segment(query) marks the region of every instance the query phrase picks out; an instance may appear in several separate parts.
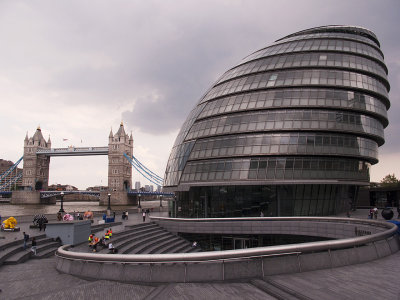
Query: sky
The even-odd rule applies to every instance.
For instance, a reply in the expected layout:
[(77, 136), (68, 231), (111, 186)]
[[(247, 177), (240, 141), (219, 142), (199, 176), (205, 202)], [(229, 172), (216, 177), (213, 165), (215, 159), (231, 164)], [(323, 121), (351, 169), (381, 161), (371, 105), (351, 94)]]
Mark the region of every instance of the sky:
[[(400, 178), (400, 141), (398, 131), (400, 127), (400, 17), (400, 1), (396, 0), (274, 1), (259, 0), (182, 1), (174, 0), (147, 1), (119, 0), (66, 1), (42, 0), (0, 0), (0, 158), (16, 162), (23, 154), (23, 143), (26, 133), (31, 137), (39, 125), (46, 140), (50, 136), (53, 147), (107, 146), (110, 128), (115, 134), (122, 120), (128, 133), (132, 132), (134, 139), (134, 155), (152, 171), (163, 177), (169, 155), (180, 128), (190, 111), (209, 87), (226, 71), (247, 55), (289, 34), (312, 27), (335, 24), (357, 25), (370, 29), (377, 35), (389, 70), (390, 94), (389, 125), (385, 130), (386, 143), (379, 149), (379, 163), (371, 168), (371, 181), (380, 181), (385, 175), (394, 173)], [(51, 157), (49, 183), (71, 184), (81, 189), (96, 185), (107, 185), (108, 161), (107, 156), (86, 157)], [(135, 173), (132, 180), (148, 184), (142, 176)]]

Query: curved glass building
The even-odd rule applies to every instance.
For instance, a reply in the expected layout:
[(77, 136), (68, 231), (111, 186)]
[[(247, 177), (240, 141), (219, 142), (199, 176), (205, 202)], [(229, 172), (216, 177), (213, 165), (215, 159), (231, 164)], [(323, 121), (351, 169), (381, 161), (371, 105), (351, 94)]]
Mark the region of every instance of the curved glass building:
[(197, 217), (332, 215), (348, 210), (354, 203), (360, 186), (369, 184), (369, 168), (378, 162), (378, 147), (384, 143), (384, 128), (388, 125), (387, 112), (390, 105), (388, 94), (390, 88), (387, 76), (388, 72), (378, 40), (374, 33), (364, 28), (348, 26), (324, 26), (300, 31), (278, 40), (273, 44), (257, 51), (244, 58), (239, 64), (230, 69), (206, 92), (188, 116), (175, 142), (167, 165), (164, 183), (164, 190), (175, 192), (176, 200), (170, 208), (170, 215), (180, 217)]

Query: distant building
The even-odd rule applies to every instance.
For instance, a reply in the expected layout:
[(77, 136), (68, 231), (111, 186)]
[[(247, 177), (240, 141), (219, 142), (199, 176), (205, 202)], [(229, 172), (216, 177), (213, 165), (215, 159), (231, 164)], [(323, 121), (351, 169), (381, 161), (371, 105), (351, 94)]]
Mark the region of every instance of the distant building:
[(49, 191), (75, 191), (79, 189), (74, 186), (70, 185), (55, 184), (51, 184), (53, 185), (49, 185), (48, 188)]
[(150, 186), (149, 185), (145, 185), (144, 190), (147, 192), (151, 191), (150, 190)]
[(141, 185), (140, 181), (136, 181), (138, 182), (135, 182), (135, 190), (140, 190), (141, 186)]
[(107, 186), (95, 186), (93, 187), (89, 187), (85, 189), (88, 191), (108, 191), (109, 189), (109, 187)]

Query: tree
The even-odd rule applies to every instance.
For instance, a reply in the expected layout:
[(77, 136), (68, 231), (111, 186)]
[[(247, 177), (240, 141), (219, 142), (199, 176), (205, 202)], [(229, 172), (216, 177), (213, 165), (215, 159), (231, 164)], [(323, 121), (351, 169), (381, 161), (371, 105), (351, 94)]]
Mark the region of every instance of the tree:
[(386, 175), (381, 181), (381, 184), (384, 185), (394, 185), (398, 183), (399, 183), (399, 181), (396, 177), (395, 174), (390, 174)]

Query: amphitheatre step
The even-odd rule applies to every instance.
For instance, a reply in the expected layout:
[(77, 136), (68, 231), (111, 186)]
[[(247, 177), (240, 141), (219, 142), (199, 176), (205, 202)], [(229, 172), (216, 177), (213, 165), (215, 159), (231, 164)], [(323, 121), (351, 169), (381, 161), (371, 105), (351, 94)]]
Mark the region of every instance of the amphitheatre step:
[(125, 234), (121, 234), (115, 237), (113, 234), (112, 240), (114, 241), (114, 242), (126, 240), (126, 238), (134, 237), (137, 236), (137, 237), (142, 236), (150, 235), (161, 231), (166, 232), (165, 230), (159, 227), (145, 227), (147, 228), (136, 229), (138, 230), (131, 231)]
[(169, 234), (168, 232), (162, 231), (160, 233), (151, 235), (146, 238), (141, 239), (128, 243), (122, 247), (117, 247), (119, 251), (119, 253), (129, 254), (130, 253), (136, 253), (135, 250), (136, 247), (145, 243), (147, 244), (149, 243), (153, 244), (159, 237), (163, 237)]
[(201, 248), (198, 246), (196, 247), (192, 247), (190, 251), (186, 252), (189, 253), (202, 252)]
[(134, 251), (129, 252), (132, 253), (138, 254), (142, 253), (148, 249), (158, 244), (163, 241), (167, 241), (171, 238), (170, 234), (166, 232), (167, 233), (165, 233), (156, 239), (153, 238), (152, 240), (149, 240), (136, 247), (135, 247)]
[[(11, 242), (7, 243), (4, 244), (0, 246), (0, 251), (1, 251), (12, 246), (19, 245), (23, 246), (23, 238), (17, 240), (15, 240)], [(32, 235), (29, 240), (31, 241), (34, 236), (37, 240), (42, 238), (46, 237), (46, 234), (41, 234), (37, 235)]]
[[(15, 241), (5, 244), (7, 245), (2, 245), (3, 250), (1, 251), (0, 252), (0, 265), (2, 265), (7, 259), (20, 252), (24, 251), (23, 248), (23, 239)], [(47, 238), (43, 233), (42, 235), (36, 236), (35, 237), (37, 240), (37, 245), (53, 240), (51, 238)], [(31, 245), (28, 241), (27, 245), (27, 249), (30, 249)], [(30, 242), (32, 239), (32, 237), (30, 237)]]
[[(166, 231), (158, 227), (153, 227), (151, 228), (144, 228), (141, 230), (134, 230), (132, 233), (131, 231), (127, 234), (121, 234), (116, 237), (114, 237), (114, 233), (111, 241), (113, 244), (119, 251), (127, 245), (129, 244), (143, 241), (146, 237), (150, 236), (154, 236), (156, 234), (161, 233), (165, 233)], [(103, 249), (97, 252), (105, 253), (109, 250), (107, 249)]]
[[(123, 241), (124, 241), (133, 237), (138, 236), (145, 234), (148, 234), (156, 231), (155, 230), (154, 228), (147, 228), (147, 229), (124, 232), (121, 234), (116, 235), (118, 234), (113, 233), (112, 238), (109, 240), (112, 241), (113, 243), (117, 243)], [(101, 234), (103, 235), (96, 235), (100, 238), (101, 238), (106, 234)]]
[(171, 243), (160, 249), (159, 248), (159, 252), (160, 254), (167, 253), (174, 253), (174, 252), (170, 250), (172, 250), (178, 247), (180, 247), (187, 242), (187, 241), (180, 239), (177, 240)]
[(54, 256), (56, 252), (60, 245), (58, 242), (57, 245), (50, 247), (47, 249), (42, 251), (35, 256), (30, 257), (33, 259), (41, 259), (48, 258)]
[(295, 300), (304, 299), (295, 296), (289, 293), (288, 292), (277, 287), (268, 282), (264, 281), (260, 279), (254, 279), (250, 281), (250, 283), (259, 289), (272, 296), (278, 299), (283, 300)]
[(176, 249), (176, 253), (186, 253), (191, 252), (189, 251), (193, 249), (193, 248), (190, 243), (184, 245), (180, 248)]
[(111, 227), (120, 225), (123, 223), (121, 222), (113, 222), (111, 223), (100, 224), (92, 225), (91, 228), (91, 232), (94, 233), (104, 230)]
[[(27, 250), (23, 250), (21, 246), (20, 250), (11, 255), (6, 259), (4, 260), (3, 264), (6, 265), (22, 263), (29, 259), (29, 258), (33, 256), (33, 254), (31, 251), (31, 246), (29, 243)], [(60, 244), (52, 239), (50, 238), (45, 238), (47, 239), (38, 240), (37, 243), (37, 254), (42, 253), (40, 252), (46, 251), (50, 248), (57, 248)]]
[(171, 242), (173, 242), (180, 239), (179, 238), (179, 237), (173, 235), (166, 238), (162, 239), (164, 240), (159, 239), (157, 244), (154, 245), (148, 248), (141, 252), (143, 254), (159, 254), (158, 249), (160, 249), (166, 246), (171, 244)]
[(172, 253), (181, 253), (185, 252), (184, 249), (186, 249), (188, 246), (189, 250), (191, 247), (192, 246), (188, 245), (186, 241), (184, 242), (183, 242), (179, 245), (178, 245), (169, 251)]

